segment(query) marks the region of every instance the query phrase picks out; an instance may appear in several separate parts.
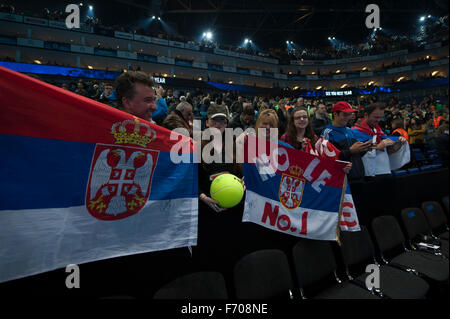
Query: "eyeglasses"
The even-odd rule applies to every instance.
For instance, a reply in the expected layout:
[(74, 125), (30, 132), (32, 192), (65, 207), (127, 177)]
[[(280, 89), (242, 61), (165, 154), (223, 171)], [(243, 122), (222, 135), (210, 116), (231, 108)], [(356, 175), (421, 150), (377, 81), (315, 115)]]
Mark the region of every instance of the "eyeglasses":
[(308, 119), (308, 116), (298, 116), (293, 118), (295, 119), (293, 120), (307, 119)]

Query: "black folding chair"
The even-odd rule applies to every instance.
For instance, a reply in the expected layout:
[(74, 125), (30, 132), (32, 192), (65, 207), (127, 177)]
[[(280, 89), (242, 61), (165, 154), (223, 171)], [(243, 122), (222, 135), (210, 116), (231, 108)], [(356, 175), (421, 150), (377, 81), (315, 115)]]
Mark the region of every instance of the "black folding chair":
[(418, 251), (412, 251), (405, 248), (405, 238), (397, 221), (394, 216), (379, 216), (372, 220), (372, 229), (383, 261), (391, 266), (410, 272), (414, 273), (436, 282), (444, 282), (448, 280), (449, 276), (449, 265), (448, 260), (444, 260), (441, 256), (435, 256), (431, 254)]
[(228, 299), (228, 294), (224, 278), (222, 274), (217, 272), (198, 272), (182, 276), (172, 281), (161, 288), (154, 294), (154, 299)]
[(449, 196), (447, 196), (449, 195), (445, 196), (442, 198), (442, 202), (448, 217), (449, 213)]
[(293, 282), (287, 257), (283, 251), (274, 249), (261, 250), (245, 255), (236, 265), (234, 269), (234, 282), (236, 298), (241, 299), (288, 299), (293, 298)]
[(414, 250), (418, 250), (428, 252), (437, 255), (443, 255), (448, 258), (448, 241), (437, 238), (432, 235), (431, 229), (421, 209), (419, 208), (411, 207), (402, 209), (401, 213), (401, 217), (406, 233), (410, 248)]
[(447, 223), (447, 218), (441, 206), (438, 202), (434, 201), (427, 201), (422, 203), (421, 207), (431, 228), (433, 234), (441, 239), (449, 240), (449, 229)]
[(293, 256), (298, 283), (300, 288), (301, 296), (305, 299), (305, 290), (322, 282), (326, 279), (334, 275), (336, 282), (326, 286), (321, 291), (314, 295), (314, 298), (321, 299), (380, 299), (375, 293), (363, 288), (356, 284), (348, 281), (343, 282), (337, 277), (336, 268), (336, 260), (329, 242), (325, 241), (301, 239), (293, 248)]
[[(375, 265), (378, 269), (379, 279), (379, 292), (384, 297), (396, 299), (421, 299), (425, 297), (429, 289), (428, 283), (418, 276), (387, 265), (380, 265), (375, 258), (375, 253), (373, 244), (367, 229), (361, 225), (361, 231), (355, 232), (341, 232), (341, 250), (347, 276), (349, 280), (357, 282), (361, 285), (366, 285), (367, 278), (371, 273), (366, 271), (369, 264)], [(353, 277), (351, 273), (351, 268), (356, 275)]]

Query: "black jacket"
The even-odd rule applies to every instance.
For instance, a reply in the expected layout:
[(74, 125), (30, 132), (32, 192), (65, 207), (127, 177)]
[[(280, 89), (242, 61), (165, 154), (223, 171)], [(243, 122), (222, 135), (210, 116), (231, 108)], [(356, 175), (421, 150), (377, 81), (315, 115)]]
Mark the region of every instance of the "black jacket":
[(320, 118), (315, 114), (312, 120), (312, 122), (311, 124), (314, 131), (317, 136), (321, 136), (320, 135), (323, 130), (327, 125), (331, 124), (331, 120), (327, 114), (325, 117), (326, 118)]

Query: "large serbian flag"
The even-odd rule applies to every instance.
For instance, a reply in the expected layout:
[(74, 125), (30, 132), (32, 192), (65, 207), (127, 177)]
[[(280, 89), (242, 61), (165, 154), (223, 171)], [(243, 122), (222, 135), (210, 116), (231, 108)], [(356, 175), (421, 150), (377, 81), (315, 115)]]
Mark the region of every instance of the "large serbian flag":
[[(191, 143), (189, 139), (179, 135), (177, 141), (170, 141), (170, 131), (103, 104), (47, 84), (7, 69), (0, 67), (0, 117), (2, 121), (0, 128), (0, 159), (0, 282), (11, 280), (75, 264), (139, 253), (196, 245), (198, 208), (197, 164), (182, 163), (174, 164), (170, 158), (171, 146), (176, 143)], [(185, 148), (190, 152), (189, 156), (194, 157), (195, 144)]]
[[(341, 217), (344, 208), (346, 179), (343, 169), (346, 164), (329, 158), (316, 156), (311, 154), (268, 142), (264, 143), (249, 135), (244, 151), (245, 155), (243, 169), (246, 187), (246, 195), (243, 222), (252, 222), (273, 230), (300, 237), (321, 240), (337, 240), (341, 225), (340, 221), (344, 221)], [(347, 217), (345, 221), (346, 226), (355, 226)]]

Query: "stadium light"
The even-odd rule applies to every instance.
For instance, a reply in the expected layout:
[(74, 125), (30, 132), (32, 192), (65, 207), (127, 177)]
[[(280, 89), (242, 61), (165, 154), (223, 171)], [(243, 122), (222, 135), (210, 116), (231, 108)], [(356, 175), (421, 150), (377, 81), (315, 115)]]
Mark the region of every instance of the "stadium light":
[(426, 17), (430, 18), (433, 16), (429, 15)]
[(425, 16), (421, 16), (423, 17), (420, 17), (420, 21), (424, 21), (425, 20)]
[(155, 19), (157, 17), (153, 16), (152, 15), (152, 19)]
[(249, 39), (245, 38), (247, 39), (244, 40), (245, 44), (249, 43)]
[(205, 38), (206, 37), (209, 41), (212, 37), (212, 33), (209, 31), (208, 31), (203, 34)]
[(91, 5), (89, 5), (89, 10), (93, 10), (93, 6)]
[(83, 3), (79, 3), (79, 6), (83, 6)]
[(159, 21), (162, 19), (159, 17), (156, 19)]

